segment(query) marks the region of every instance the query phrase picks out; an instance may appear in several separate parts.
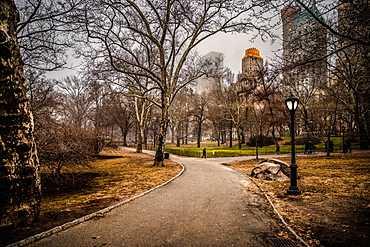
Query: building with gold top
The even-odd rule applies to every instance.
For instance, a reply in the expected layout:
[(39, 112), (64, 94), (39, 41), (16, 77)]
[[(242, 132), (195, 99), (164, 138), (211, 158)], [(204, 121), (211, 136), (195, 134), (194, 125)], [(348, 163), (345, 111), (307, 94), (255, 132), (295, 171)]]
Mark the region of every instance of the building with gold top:
[(245, 91), (253, 87), (260, 79), (262, 75), (263, 65), (263, 59), (260, 54), (259, 50), (255, 48), (251, 48), (246, 50), (245, 49), (245, 54), (243, 58), (242, 59), (242, 71), (238, 76), (239, 91)]

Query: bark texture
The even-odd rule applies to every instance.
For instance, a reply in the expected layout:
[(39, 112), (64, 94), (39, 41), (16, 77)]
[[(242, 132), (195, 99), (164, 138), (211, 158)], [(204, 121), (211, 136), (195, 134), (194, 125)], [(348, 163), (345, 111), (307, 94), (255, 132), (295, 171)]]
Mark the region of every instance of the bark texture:
[(41, 197), (40, 180), (38, 170), (38, 162), (33, 132), (33, 121), (29, 101), (27, 97), (24, 84), (23, 63), (17, 42), (16, 33), (16, 25), (19, 20), (19, 15), (13, 0), (2, 0), (0, 4), (0, 192), (0, 228), (5, 227), (21, 225), (29, 223), (38, 218), (40, 210), (40, 201)]

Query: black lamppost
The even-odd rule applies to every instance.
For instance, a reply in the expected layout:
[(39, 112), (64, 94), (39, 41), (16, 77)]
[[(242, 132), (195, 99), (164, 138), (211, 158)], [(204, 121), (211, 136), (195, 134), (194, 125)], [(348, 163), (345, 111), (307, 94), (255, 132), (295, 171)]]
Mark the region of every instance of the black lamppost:
[(296, 165), (295, 154), (295, 141), (294, 118), (295, 112), (298, 107), (299, 103), (299, 100), (294, 95), (290, 95), (285, 101), (286, 106), (289, 111), (290, 111), (291, 119), (291, 124), (290, 128), (291, 136), (291, 163), (290, 167), (291, 173), (290, 180), (291, 178), (291, 184), (287, 192), (288, 195), (297, 195), (301, 194), (301, 192), (298, 188), (297, 183), (297, 170), (298, 166)]

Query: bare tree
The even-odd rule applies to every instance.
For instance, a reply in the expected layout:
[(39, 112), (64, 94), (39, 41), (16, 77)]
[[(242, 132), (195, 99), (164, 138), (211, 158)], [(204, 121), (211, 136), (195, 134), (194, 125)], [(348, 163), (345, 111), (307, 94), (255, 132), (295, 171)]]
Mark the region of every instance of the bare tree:
[(224, 85), (223, 77), (219, 76), (216, 81), (216, 82), (211, 88), (208, 94), (209, 100), (209, 104), (208, 108), (210, 113), (208, 117), (209, 121), (212, 122), (212, 127), (213, 125), (215, 139), (218, 141), (218, 147), (226, 141), (226, 131), (229, 127), (229, 122), (227, 117), (227, 111), (225, 106), (222, 102), (222, 98), (226, 95), (227, 86)]
[(147, 149), (147, 143), (146, 132), (148, 125), (149, 118), (152, 111), (153, 103), (147, 99), (143, 98), (134, 97), (134, 102), (136, 117), (137, 122), (139, 130), (138, 131), (138, 136), (137, 153), (141, 153), (143, 148), (144, 144)]
[[(369, 50), (363, 47), (358, 46), (354, 46), (350, 49), (344, 50), (338, 53), (335, 66), (332, 67), (332, 73), (333, 77), (332, 85), (325, 90), (339, 102), (344, 108), (343, 118), (346, 112), (352, 116), (357, 128), (359, 132), (361, 148), (366, 148), (368, 143), (370, 143), (370, 135), (369, 122), (370, 106), (367, 98), (370, 92), (369, 84), (370, 72), (369, 64), (370, 60), (367, 51)], [(352, 126), (350, 123), (348, 127)]]
[(28, 76), (27, 85), (26, 83), (28, 94), (30, 99), (31, 107), (34, 117), (36, 136), (38, 131), (48, 127), (49, 123), (57, 113), (60, 103), (60, 94), (57, 90), (58, 80), (53, 80), (47, 79), (43, 76), (36, 73), (34, 74), (29, 74)]
[[(189, 57), (196, 46), (205, 39), (221, 31), (243, 31), (247, 32), (255, 29), (260, 22), (251, 22), (252, 18), (258, 16), (254, 13), (262, 9), (261, 2), (239, 1), (184, 1), (180, 0), (172, 1), (149, 1), (135, 2), (128, 0), (123, 2), (105, 1), (96, 6), (94, 2), (88, 6), (84, 21), (90, 42), (98, 42), (89, 46), (95, 50), (89, 54), (94, 55), (108, 56), (110, 64), (115, 70), (130, 76), (137, 76), (148, 78), (152, 84), (146, 88), (147, 91), (158, 90), (161, 96), (155, 103), (161, 108), (161, 118), (157, 150), (155, 158), (155, 165), (163, 165), (163, 150), (168, 124), (169, 108), (178, 92), (190, 82), (202, 75), (200, 66), (185, 69), (186, 62), (190, 63)], [(258, 30), (263, 30), (260, 25)], [(262, 14), (257, 18), (263, 18)]]
[(192, 117), (192, 121), (194, 122), (196, 135), (197, 137), (197, 147), (200, 148), (200, 144), (202, 139), (202, 130), (203, 124), (207, 119), (207, 102), (208, 100), (205, 95), (201, 95), (197, 94), (193, 97), (192, 105), (192, 109), (191, 109), (190, 113)]
[(72, 125), (60, 124), (56, 122), (49, 123), (49, 128), (43, 131), (38, 133), (38, 143), (40, 163), (42, 166), (50, 171), (50, 176), (57, 184), (63, 182), (69, 182), (64, 180), (63, 177), (62, 170), (70, 170), (77, 165), (85, 165), (94, 158), (96, 145), (94, 132), (85, 130)]
[(174, 130), (174, 134), (176, 138), (176, 146), (180, 148), (181, 140), (185, 140), (189, 134), (187, 130), (189, 129), (189, 124), (191, 112), (190, 108), (191, 108), (192, 101), (193, 95), (192, 91), (185, 87), (177, 96), (172, 105), (170, 112), (170, 118), (173, 125)]
[(256, 87), (254, 90), (254, 100), (265, 105), (264, 108), (268, 109), (267, 110), (263, 124), (269, 126), (271, 129), (271, 134), (274, 140), (276, 148), (276, 152), (280, 152), (280, 148), (277, 136), (277, 127), (281, 125), (284, 119), (282, 114), (280, 114), (284, 108), (283, 103), (281, 99), (281, 95), (279, 92), (278, 82), (280, 82), (279, 74), (279, 70), (276, 66), (275, 69), (270, 65), (266, 63), (263, 69), (259, 73), (258, 79), (257, 79), (252, 83), (256, 85)]
[(27, 70), (31, 69), (35, 70), (50, 71), (60, 68), (66, 65), (68, 57), (67, 53), (68, 49), (72, 48), (74, 43), (72, 37), (78, 30), (79, 23), (75, 22), (75, 17), (79, 9), (84, 1), (80, 0), (62, 0), (58, 1), (48, 0), (17, 0), (15, 1), (20, 12), (20, 21), (17, 25), (17, 36), (20, 46), (21, 51)]
[[(217, 123), (220, 124), (229, 129), (230, 147), (232, 147), (232, 130), (235, 129), (238, 135), (238, 145), (240, 149), (244, 138), (244, 128), (246, 117), (247, 109), (247, 105), (246, 98), (249, 94), (241, 92), (239, 84), (235, 83), (235, 75), (227, 68), (223, 70), (221, 75), (218, 75), (218, 82), (215, 86), (210, 93), (210, 95), (213, 99), (213, 108), (215, 104), (221, 108), (217, 115), (224, 121)], [(225, 126), (225, 122), (229, 123)], [(215, 123), (215, 120), (212, 121)]]
[(135, 107), (131, 100), (123, 95), (118, 93), (112, 93), (107, 100), (108, 105), (107, 110), (116, 125), (118, 125), (122, 135), (123, 141), (123, 146), (127, 146), (127, 136), (129, 132), (135, 124)]
[(58, 85), (61, 90), (62, 98), (62, 113), (64, 118), (65, 116), (66, 121), (79, 128), (87, 127), (89, 116), (93, 103), (93, 98), (90, 93), (90, 86), (88, 81), (82, 79), (75, 76), (70, 76), (72, 77), (67, 77)]
[(39, 166), (33, 132), (33, 119), (24, 84), (23, 63), (16, 37), (16, 26), (19, 20), (19, 14), (13, 0), (3, 0), (0, 4), (0, 82), (0, 157), (0, 188), (1, 192), (0, 199), (0, 227), (4, 227), (13, 226), (30, 223), (39, 217), (41, 193), (39, 171)]

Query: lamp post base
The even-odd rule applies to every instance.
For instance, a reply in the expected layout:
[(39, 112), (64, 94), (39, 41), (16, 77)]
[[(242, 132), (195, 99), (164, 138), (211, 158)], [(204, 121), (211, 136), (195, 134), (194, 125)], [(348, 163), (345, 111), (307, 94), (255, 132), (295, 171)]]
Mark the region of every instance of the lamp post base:
[(287, 192), (288, 195), (300, 195), (302, 192), (297, 188), (299, 187), (294, 187), (293, 189), (292, 187), (288, 189)]

